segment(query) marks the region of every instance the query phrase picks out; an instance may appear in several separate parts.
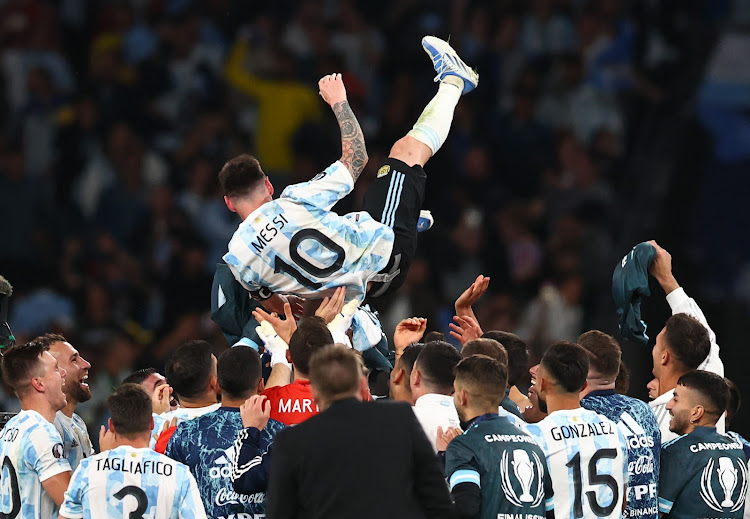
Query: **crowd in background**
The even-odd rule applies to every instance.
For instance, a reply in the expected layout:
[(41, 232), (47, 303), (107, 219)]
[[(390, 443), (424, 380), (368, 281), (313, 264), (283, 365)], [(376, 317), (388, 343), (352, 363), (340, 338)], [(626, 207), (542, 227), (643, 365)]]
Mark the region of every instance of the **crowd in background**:
[[(220, 351), (226, 342), (208, 316), (212, 272), (238, 223), (225, 207), (215, 178), (224, 161), (242, 152), (255, 152), (277, 187), (310, 178), (338, 156), (338, 128), (317, 95), (316, 82), (321, 75), (340, 70), (365, 135), (371, 164), (340, 212), (356, 208), (389, 144), (406, 131), (433, 90), (424, 88), (433, 74), (418, 42), (424, 34), (444, 35), (481, 74), (482, 85), (458, 107), (449, 141), (429, 167), (425, 207), (435, 215), (435, 227), (420, 237), (420, 253), (401, 292), (379, 309), (388, 336), (403, 315), (425, 315), (432, 329), (447, 331), (456, 298), (480, 272), (492, 277), (491, 289), (475, 310), (486, 329), (513, 330), (526, 340), (534, 357), (553, 339), (572, 339), (593, 326), (613, 332), (610, 292), (612, 266), (631, 245), (619, 243), (634, 190), (627, 159), (638, 143), (640, 123), (655, 110), (669, 110), (685, 92), (681, 73), (692, 65), (690, 26), (729, 18), (729, 3), (554, 0), (514, 1), (400, 1), (310, 0), (257, 3), (233, 0), (76, 1), (10, 0), (0, 3), (0, 37), (2, 81), (0, 149), (0, 272), (15, 285), (10, 321), (20, 343), (42, 332), (61, 331), (92, 363), (93, 400), (80, 410), (90, 424), (99, 422), (106, 394), (137, 366), (161, 366), (169, 353), (184, 340), (206, 338)], [(7, 389), (0, 393), (0, 408), (14, 409), (17, 404)]]

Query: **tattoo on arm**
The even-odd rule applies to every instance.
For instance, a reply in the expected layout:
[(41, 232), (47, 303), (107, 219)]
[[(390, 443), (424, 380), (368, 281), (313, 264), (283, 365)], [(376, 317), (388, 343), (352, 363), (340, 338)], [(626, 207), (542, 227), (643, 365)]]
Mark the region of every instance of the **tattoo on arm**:
[(347, 168), (350, 172), (355, 182), (364, 168), (368, 160), (364, 137), (363, 133), (357, 120), (347, 100), (334, 105), (333, 110), (340, 127), (342, 143), (342, 155), (340, 160)]

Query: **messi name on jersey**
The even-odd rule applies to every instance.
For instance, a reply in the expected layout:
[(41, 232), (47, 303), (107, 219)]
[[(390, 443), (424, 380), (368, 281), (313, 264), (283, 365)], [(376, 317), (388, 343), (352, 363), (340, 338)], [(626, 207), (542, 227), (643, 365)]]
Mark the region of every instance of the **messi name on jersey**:
[(257, 236), (256, 240), (251, 241), (250, 244), (258, 253), (262, 252), (265, 247), (269, 244), (272, 239), (278, 235), (285, 225), (289, 223), (283, 214), (279, 213), (272, 219), (272, 223), (267, 223), (265, 227), (259, 230)]
[(550, 429), (550, 434), (554, 440), (560, 440), (578, 437), (601, 436), (617, 434), (613, 424), (604, 422), (597, 422), (593, 423), (573, 423), (554, 427)]
[(112, 470), (125, 472), (135, 474), (139, 474), (150, 473), (165, 476), (172, 476), (173, 472), (173, 466), (160, 460), (151, 460), (145, 459), (137, 460), (133, 460), (117, 457), (111, 458), (102, 458), (96, 459), (96, 470)]

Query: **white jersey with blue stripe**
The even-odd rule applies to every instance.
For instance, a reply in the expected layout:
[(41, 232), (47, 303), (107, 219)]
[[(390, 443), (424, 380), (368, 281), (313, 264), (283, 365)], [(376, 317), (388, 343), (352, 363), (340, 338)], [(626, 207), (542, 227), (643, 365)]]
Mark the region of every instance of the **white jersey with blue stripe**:
[(0, 513), (0, 517), (12, 519), (53, 519), (58, 517), (58, 508), (52, 499), (42, 486), (42, 482), (54, 476), (71, 470), (68, 460), (64, 457), (62, 440), (55, 426), (35, 411), (27, 410), (21, 412), (10, 420), (0, 434)]
[(539, 423), (526, 425), (524, 429), (535, 439), (545, 453), (554, 491), (554, 503), (555, 517), (574, 519), (584, 517), (618, 518), (622, 517), (624, 488), (628, 481), (627, 451), (626, 440), (615, 423), (600, 414), (579, 407), (572, 410), (559, 410), (551, 413)]
[[(337, 161), (311, 180), (287, 187), (279, 198), (266, 203), (249, 215), (240, 225), (229, 244), (229, 249), (224, 259), (238, 281), (250, 292), (265, 290), (277, 293), (319, 298), (330, 294), (339, 286), (347, 286), (347, 299), (355, 298), (364, 299), (367, 282), (388, 264), (393, 247), (394, 233), (390, 227), (373, 219), (367, 212), (355, 212), (341, 216), (331, 211), (336, 202), (351, 192), (354, 185), (352, 176), (343, 164)], [(392, 213), (398, 206), (398, 185), (392, 192)], [(390, 219), (389, 214), (384, 214), (384, 223)]]
[(64, 454), (70, 465), (72, 470), (76, 469), (81, 460), (94, 454), (94, 449), (89, 436), (86, 425), (82, 418), (74, 413), (72, 417), (66, 416), (62, 411), (58, 411), (55, 418), (54, 425), (60, 434), (62, 439)]
[(136, 448), (129, 446), (121, 446), (83, 460), (73, 475), (59, 514), (70, 519), (120, 519), (124, 517), (156, 519), (205, 519), (206, 515), (195, 480), (186, 466), (148, 448)]

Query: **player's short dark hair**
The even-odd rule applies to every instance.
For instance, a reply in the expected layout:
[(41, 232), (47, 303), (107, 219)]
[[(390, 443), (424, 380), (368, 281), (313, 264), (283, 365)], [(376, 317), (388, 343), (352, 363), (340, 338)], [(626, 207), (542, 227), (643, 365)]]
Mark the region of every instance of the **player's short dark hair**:
[(609, 377), (615, 378), (620, 370), (622, 350), (620, 346), (612, 336), (598, 330), (592, 330), (581, 334), (576, 342), (590, 353), (589, 360), (591, 369), (595, 370), (598, 374)]
[(310, 371), (309, 376), (311, 384), (322, 399), (329, 402), (357, 393), (362, 375), (362, 371), (358, 356), (352, 349), (341, 345), (328, 345), (314, 352), (310, 360)]
[(684, 313), (680, 313), (670, 316), (665, 325), (665, 337), (667, 346), (678, 362), (687, 370), (695, 370), (707, 358), (711, 347), (708, 331), (698, 320)]
[(727, 408), (728, 395), (729, 390), (724, 378), (714, 373), (703, 370), (692, 370), (682, 375), (678, 380), (677, 384), (691, 389), (698, 394), (700, 399), (699, 404), (704, 406), (705, 413), (720, 417)]
[(505, 392), (507, 385), (508, 375), (507, 366), (488, 356), (479, 354), (464, 357), (456, 366), (455, 371), (456, 384), (462, 386), (472, 397), (472, 401), (494, 408), (498, 407), (505, 396)]
[(460, 353), (463, 359), (473, 355), (484, 355), (493, 358), (500, 363), (507, 367), (508, 363), (508, 356), (506, 351), (502, 344), (493, 339), (485, 338), (479, 338), (466, 342), (463, 346)]
[(515, 334), (508, 332), (496, 330), (492, 330), (483, 334), (483, 338), (493, 339), (501, 343), (507, 352), (508, 360), (508, 386), (510, 387), (518, 384), (522, 378), (528, 371), (528, 361), (529, 355), (526, 343)]
[(151, 431), (152, 409), (151, 397), (140, 385), (130, 383), (121, 385), (113, 394), (108, 397), (107, 401), (111, 416), (112, 423), (116, 432), (127, 437), (145, 433)]
[(446, 394), (451, 394), (453, 391), (454, 371), (455, 367), (461, 359), (461, 356), (454, 346), (444, 341), (433, 341), (426, 344), (416, 359), (415, 364), (418, 368), (423, 380), (437, 391)]
[(433, 330), (426, 333), (422, 339), (422, 345), (430, 342), (439, 341), (445, 341), (445, 334), (441, 332)]
[(333, 344), (334, 340), (323, 319), (317, 316), (304, 317), (299, 321), (297, 329), (292, 336), (289, 343), (289, 350), (291, 359), (294, 366), (297, 371), (305, 375), (309, 375), (310, 365), (310, 361), (313, 354), (324, 347)]
[(728, 429), (733, 418), (739, 410), (742, 402), (740, 389), (733, 381), (725, 377), (724, 379), (728, 389), (726, 411), (727, 411), (726, 422), (726, 427)]
[(132, 373), (125, 378), (121, 384), (121, 385), (128, 384), (136, 384), (140, 385), (151, 375), (157, 373), (157, 369), (150, 367), (146, 368), (140, 369)]
[(211, 346), (208, 342), (201, 340), (194, 340), (181, 344), (169, 357), (165, 366), (165, 374), (168, 382), (180, 399), (184, 398), (189, 400), (198, 397), (207, 389), (212, 373), (212, 357)]
[(262, 373), (261, 361), (258, 352), (249, 346), (239, 345), (226, 350), (219, 356), (217, 365), (218, 383), (223, 395), (233, 399), (247, 399), (256, 392)]
[(67, 340), (63, 335), (55, 333), (47, 333), (37, 337), (31, 340), (34, 342), (45, 345), (50, 348), (52, 344), (59, 342), (68, 342)]
[(407, 390), (411, 391), (410, 380), (410, 376), (417, 358), (424, 347), (424, 344), (420, 343), (415, 343), (406, 347), (397, 361), (399, 367), (403, 370), (405, 379), (405, 385)]
[(247, 154), (242, 154), (232, 159), (225, 164), (221, 170), (218, 177), (223, 194), (229, 198), (246, 196), (265, 180), (266, 176), (261, 167), (259, 162), (254, 156)]
[(19, 398), (25, 392), (30, 384), (31, 378), (42, 375), (43, 365), (40, 357), (49, 349), (49, 345), (44, 341), (33, 340), (23, 344), (17, 344), (9, 348), (3, 352), (2, 361), (2, 376), (5, 381), (14, 391)]
[(587, 351), (577, 344), (566, 341), (560, 341), (550, 346), (545, 353), (540, 362), (541, 366), (549, 373), (565, 392), (570, 393), (578, 393), (584, 386), (588, 375), (589, 367), (589, 355)]

